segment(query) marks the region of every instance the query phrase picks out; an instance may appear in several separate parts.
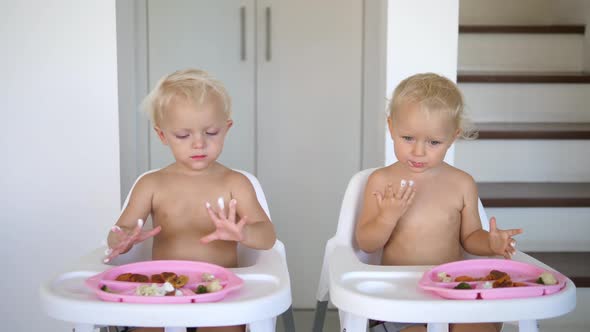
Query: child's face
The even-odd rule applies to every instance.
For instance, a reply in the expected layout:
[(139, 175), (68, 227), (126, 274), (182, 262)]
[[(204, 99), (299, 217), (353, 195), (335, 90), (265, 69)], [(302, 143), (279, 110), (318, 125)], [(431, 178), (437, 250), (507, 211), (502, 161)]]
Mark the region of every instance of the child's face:
[(164, 113), (158, 126), (154, 127), (162, 143), (169, 146), (177, 162), (191, 170), (204, 170), (220, 156), (226, 135), (232, 123), (222, 110), (222, 106), (213, 98), (200, 105), (194, 105), (194, 103), (181, 100), (172, 102)]
[(398, 160), (412, 172), (418, 173), (422, 173), (441, 165), (447, 151), (458, 135), (459, 131), (452, 117), (442, 112), (429, 112), (421, 110), (419, 105), (415, 104), (408, 104), (401, 107), (392, 117), (388, 118), (388, 123), (391, 136), (394, 142), (394, 151)]

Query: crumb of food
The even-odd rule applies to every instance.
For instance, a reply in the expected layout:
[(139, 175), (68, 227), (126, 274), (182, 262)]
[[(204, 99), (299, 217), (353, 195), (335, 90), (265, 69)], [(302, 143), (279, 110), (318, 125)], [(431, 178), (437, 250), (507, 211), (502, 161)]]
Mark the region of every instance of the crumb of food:
[(207, 292), (215, 292), (220, 290), (224, 287), (221, 286), (219, 279), (215, 279), (211, 281), (206, 285)]
[(196, 294), (203, 294), (208, 293), (207, 288), (205, 285), (199, 285), (195, 291)]
[(100, 289), (105, 292), (111, 293), (115, 293), (114, 291), (109, 288), (105, 285), (103, 285)]
[(493, 283), (490, 281), (485, 281), (482, 286), (483, 289), (489, 289), (493, 288)]
[(552, 274), (548, 272), (543, 272), (539, 277), (537, 280), (537, 283), (547, 285), (553, 285), (557, 284), (557, 281), (553, 274)]
[(463, 282), (459, 283), (456, 287), (455, 285), (454, 289), (462, 289), (460, 290), (468, 289), (472, 289), (471, 285), (465, 282)]
[(214, 275), (210, 273), (203, 273), (201, 277), (203, 282), (208, 282), (212, 281), (216, 279)]
[(437, 276), (440, 282), (451, 282), (452, 280), (451, 276), (445, 272), (441, 272), (437, 274)]

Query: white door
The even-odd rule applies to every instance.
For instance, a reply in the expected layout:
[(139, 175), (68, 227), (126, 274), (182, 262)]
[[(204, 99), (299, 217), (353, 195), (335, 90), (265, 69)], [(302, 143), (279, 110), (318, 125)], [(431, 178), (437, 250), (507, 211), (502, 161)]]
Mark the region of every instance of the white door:
[[(176, 0), (172, 1), (158, 0), (149, 0), (147, 9), (148, 23), (148, 77), (150, 90), (161, 77), (176, 70), (191, 67), (205, 70), (224, 83), (232, 99), (234, 125), (229, 132), (220, 161), (229, 167), (240, 169), (255, 173), (255, 92), (255, 69), (254, 0)], [(149, 168), (160, 168), (173, 162), (173, 157), (168, 148), (162, 145), (157, 136), (152, 129), (149, 139)]]
[[(258, 3), (258, 17), (263, 17), (262, 28), (269, 19), (271, 26), (271, 60), (266, 60), (266, 50), (259, 59), (259, 74), (258, 147), (258, 176), (268, 198), (270, 210), (279, 238), (285, 243), (292, 285), (293, 306), (298, 308), (315, 306), (315, 298), (326, 241), (335, 233), (341, 200), (348, 181), (361, 168), (361, 158), (363, 31), (363, 0), (265, 0)], [(259, 40), (266, 40), (267, 28), (259, 29)]]

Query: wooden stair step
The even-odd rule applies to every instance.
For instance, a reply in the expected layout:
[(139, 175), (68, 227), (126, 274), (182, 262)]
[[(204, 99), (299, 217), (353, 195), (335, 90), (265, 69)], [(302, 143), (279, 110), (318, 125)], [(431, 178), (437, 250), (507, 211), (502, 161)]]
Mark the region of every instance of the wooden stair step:
[(484, 206), (487, 207), (590, 207), (590, 183), (548, 183), (526, 182), (482, 182), (478, 184), (479, 195)]
[(526, 252), (531, 256), (546, 264), (565, 275), (572, 280), (577, 287), (590, 287), (590, 252)]
[(459, 25), (459, 33), (465, 34), (468, 33), (479, 33), (502, 34), (575, 34), (584, 35), (585, 31), (585, 25)]
[(556, 84), (565, 83), (581, 84), (590, 83), (590, 73), (582, 72), (501, 72), (483, 71), (479, 72), (473, 71), (460, 71), (457, 76), (457, 82), (460, 83), (537, 83), (548, 84), (552, 83)]
[(478, 138), (483, 139), (552, 139), (554, 140), (577, 139), (581, 140), (590, 139), (590, 123), (551, 123), (547, 122), (541, 123), (523, 123), (501, 122), (489, 122), (485, 123), (476, 123), (479, 134)]

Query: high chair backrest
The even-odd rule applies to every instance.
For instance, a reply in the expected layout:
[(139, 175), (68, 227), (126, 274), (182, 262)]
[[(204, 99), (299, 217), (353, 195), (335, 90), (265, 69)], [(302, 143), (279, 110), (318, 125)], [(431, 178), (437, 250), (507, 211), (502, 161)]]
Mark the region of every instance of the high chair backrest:
[[(359, 249), (354, 236), (356, 223), (360, 215), (363, 204), (364, 194), (365, 189), (368, 178), (377, 168), (369, 168), (361, 171), (354, 175), (350, 180), (344, 195), (340, 212), (335, 238), (337, 242), (346, 245), (351, 245), (360, 261), (369, 264), (380, 264), (381, 256), (381, 251), (371, 253), (367, 253)], [(478, 200), (478, 208), (483, 229), (489, 230), (489, 223), (486, 213), (480, 200)]]
[[(136, 245), (128, 252), (113, 259), (111, 264), (116, 265), (128, 264), (128, 263), (151, 260), (151, 250), (153, 242), (152, 237)], [(240, 170), (234, 170), (241, 173), (249, 179), (254, 189), (260, 205), (271, 221), (272, 221), (269, 211), (268, 204), (261, 186), (257, 178), (248, 172)], [(238, 244), (238, 263), (240, 267), (243, 267), (253, 265), (258, 256), (258, 250), (252, 249)], [(130, 197), (133, 190), (138, 181), (145, 175), (158, 171), (158, 168), (144, 173), (137, 178), (130, 190), (123, 204), (121, 211), (125, 209), (129, 202)], [(152, 227), (151, 217), (149, 217), (144, 227), (148, 228), (148, 229)], [(276, 245), (282, 245), (277, 241)]]

